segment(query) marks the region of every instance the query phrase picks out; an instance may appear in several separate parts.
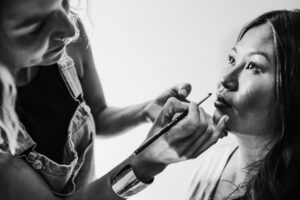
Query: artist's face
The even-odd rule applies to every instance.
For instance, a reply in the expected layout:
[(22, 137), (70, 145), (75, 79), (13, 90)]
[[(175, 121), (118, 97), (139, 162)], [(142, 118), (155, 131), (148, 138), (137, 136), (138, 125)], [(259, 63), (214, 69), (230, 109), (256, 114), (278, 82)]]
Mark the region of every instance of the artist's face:
[(271, 27), (265, 24), (253, 28), (247, 31), (243, 37), (231, 51), (228, 58), (228, 64), (224, 71), (224, 72), (218, 85), (217, 100), (215, 102), (216, 109), (214, 115), (214, 120), (217, 121), (221, 116), (227, 114), (230, 118), (228, 124), (228, 130), (232, 132), (252, 135), (255, 134), (271, 134), (275, 128), (275, 108), (274, 104), (275, 100), (275, 52), (273, 40), (273, 33)]
[(0, 13), (0, 62), (14, 68), (25, 67), (37, 65), (47, 65), (52, 64), (58, 61), (65, 50), (65, 45), (64, 38), (72, 37), (75, 33), (74, 25), (69, 21), (69, 4), (68, 0), (1, 0)]

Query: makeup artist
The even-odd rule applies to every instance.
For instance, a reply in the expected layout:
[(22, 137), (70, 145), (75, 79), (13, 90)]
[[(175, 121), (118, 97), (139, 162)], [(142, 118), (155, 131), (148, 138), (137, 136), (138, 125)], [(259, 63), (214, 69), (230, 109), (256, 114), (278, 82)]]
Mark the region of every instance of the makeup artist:
[[(197, 157), (202, 152), (215, 142), (222, 135), (227, 118), (223, 117), (216, 127), (209, 124), (209, 118), (202, 109), (197, 107), (195, 103), (186, 103), (176, 99), (184, 100), (191, 90), (190, 85), (185, 84), (169, 89), (153, 100), (139, 105), (122, 108), (115, 108), (107, 106), (96, 71), (87, 37), (81, 24), (76, 21), (76, 16), (70, 12), (69, 0), (1, 0), (0, 5), (0, 63), (9, 70), (15, 79), (18, 94), (16, 105), (17, 114), (20, 121), (7, 116), (14, 115), (11, 109), (8, 114), (1, 115), (4, 126), (1, 130), (0, 177), (0, 199), (18, 200), (63, 199), (124, 199), (140, 191), (153, 181), (155, 175), (163, 171), (169, 164)], [(154, 134), (169, 122), (176, 113), (182, 112), (188, 108), (188, 115), (174, 127), (138, 155), (132, 155), (101, 178), (94, 180), (93, 145), (95, 134), (113, 135), (149, 120), (154, 123), (149, 133), (149, 137)], [(1, 109), (6, 110), (7, 106), (1, 104)], [(69, 44), (75, 37), (79, 39)]]

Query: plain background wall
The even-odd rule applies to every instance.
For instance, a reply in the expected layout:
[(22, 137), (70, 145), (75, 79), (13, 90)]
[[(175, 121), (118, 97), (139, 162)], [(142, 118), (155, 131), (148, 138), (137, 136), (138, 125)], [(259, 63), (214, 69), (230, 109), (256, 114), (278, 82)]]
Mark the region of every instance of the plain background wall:
[[(90, 0), (89, 12), (93, 26), (85, 20), (91, 43), (97, 68), (103, 87), (108, 105), (123, 106), (139, 103), (153, 98), (167, 88), (177, 83), (188, 82), (192, 84), (193, 88), (190, 100), (197, 101), (210, 92), (215, 92), (216, 84), (223, 66), (227, 64), (227, 54), (234, 43), (240, 29), (247, 22), (263, 12), (275, 9), (288, 8), (300, 8), (300, 0), (230, 0), (224, 1), (208, 0), (95, 0)], [(137, 200), (179, 200), (184, 198), (198, 161), (194, 160), (169, 166), (164, 172), (155, 178), (155, 182), (148, 188), (131, 199)], [(98, 178), (108, 171), (134, 151), (137, 146), (141, 143), (149, 130), (151, 124), (146, 124), (130, 131), (123, 135), (112, 138), (99, 138), (96, 142), (96, 172)], [(202, 105), (212, 115), (214, 96)]]

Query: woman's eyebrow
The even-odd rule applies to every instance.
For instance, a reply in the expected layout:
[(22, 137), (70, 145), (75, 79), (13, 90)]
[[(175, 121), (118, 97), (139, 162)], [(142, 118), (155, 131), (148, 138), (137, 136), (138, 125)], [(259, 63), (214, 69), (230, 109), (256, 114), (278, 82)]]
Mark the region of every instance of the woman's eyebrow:
[(250, 53), (249, 52), (249, 56), (258, 55), (265, 57), (266, 60), (271, 64), (272, 63), (270, 58), (268, 54), (262, 51), (255, 51)]
[[(262, 51), (252, 51), (254, 52), (250, 52), (248, 55), (248, 56), (259, 55), (265, 57), (266, 60), (271, 64), (271, 62), (272, 64), (271, 59), (267, 53)], [(230, 50), (235, 53), (237, 52), (237, 48), (235, 47), (234, 47)]]
[(236, 47), (234, 47), (230, 50), (236, 53), (237, 51)]

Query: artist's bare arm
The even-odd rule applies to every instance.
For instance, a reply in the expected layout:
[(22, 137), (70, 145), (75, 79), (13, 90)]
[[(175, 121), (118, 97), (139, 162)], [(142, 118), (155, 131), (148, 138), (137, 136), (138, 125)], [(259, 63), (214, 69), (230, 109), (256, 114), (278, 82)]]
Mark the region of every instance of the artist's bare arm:
[[(137, 177), (144, 182), (149, 182), (155, 176), (163, 171), (169, 164), (193, 158), (195, 158), (208, 148), (215, 143), (222, 134), (225, 128), (226, 122), (225, 116), (221, 118), (217, 126), (212, 125), (206, 113), (194, 103), (187, 104), (171, 98), (166, 104), (156, 119), (149, 133), (149, 137), (154, 134), (163, 127), (168, 124), (174, 115), (188, 109), (188, 115), (180, 121), (166, 133), (160, 137), (143, 151), (136, 155), (131, 156), (102, 177), (92, 183), (77, 189), (78, 190), (66, 199), (75, 200), (85, 199), (86, 200), (117, 200), (121, 199), (113, 192), (111, 184), (111, 177), (127, 164), (131, 165)], [(13, 156), (7, 153), (0, 153), (0, 199), (13, 200), (58, 200), (59, 198), (53, 194), (50, 188), (41, 176), (21, 159)]]
[(169, 97), (177, 97), (183, 99), (190, 93), (192, 87), (188, 84), (182, 84), (174, 87), (167, 90), (155, 99), (147, 102), (136, 105), (121, 108), (108, 106), (105, 99), (103, 90), (98, 76), (89, 42), (84, 29), (81, 23), (78, 23), (80, 31), (80, 39), (68, 46), (68, 53), (74, 60), (80, 78), (84, 93), (84, 97), (91, 109), (95, 120), (97, 133), (103, 135), (113, 135), (122, 132), (147, 121), (146, 117), (152, 121), (155, 119), (162, 107), (166, 102)]

